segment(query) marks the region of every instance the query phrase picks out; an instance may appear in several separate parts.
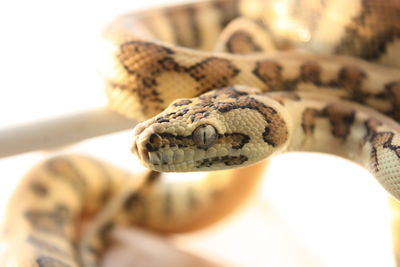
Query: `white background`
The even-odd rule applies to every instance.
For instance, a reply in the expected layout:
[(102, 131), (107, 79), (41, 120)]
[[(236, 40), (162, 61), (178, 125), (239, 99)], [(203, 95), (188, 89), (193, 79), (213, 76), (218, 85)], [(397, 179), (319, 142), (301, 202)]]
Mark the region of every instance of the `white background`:
[[(393, 265), (389, 227), (389, 213), (384, 192), (367, 172), (345, 161), (330, 157), (300, 154), (283, 156), (274, 161), (266, 181), (257, 200), (242, 214), (211, 230), (179, 238), (182, 247), (209, 258), (235, 266), (340, 266), (389, 267)], [(77, 1), (0, 1), (0, 128), (104, 105), (105, 101), (101, 82), (96, 73), (96, 52), (99, 34), (104, 24), (116, 15), (130, 10), (167, 3), (160, 0), (134, 1)], [(125, 167), (138, 168), (133, 156), (129, 155), (130, 131), (102, 138), (97, 138), (66, 149), (84, 152), (112, 160)], [(0, 160), (0, 208), (2, 212), (6, 201), (13, 188), (25, 171), (36, 162), (54, 152), (43, 151)]]

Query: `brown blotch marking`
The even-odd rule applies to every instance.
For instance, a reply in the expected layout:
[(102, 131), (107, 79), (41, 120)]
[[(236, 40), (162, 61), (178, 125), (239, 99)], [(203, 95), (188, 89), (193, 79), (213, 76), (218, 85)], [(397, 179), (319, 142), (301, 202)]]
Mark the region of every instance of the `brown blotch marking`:
[(38, 231), (56, 235), (61, 236), (65, 236), (64, 228), (67, 224), (71, 222), (71, 216), (69, 211), (67, 207), (63, 205), (59, 205), (53, 209), (55, 210), (29, 210), (24, 213), (24, 216), (29, 222), (34, 229)]
[(319, 118), (326, 118), (329, 120), (331, 127), (331, 132), (333, 136), (340, 138), (344, 140), (347, 138), (350, 133), (350, 128), (354, 121), (355, 117), (355, 112), (353, 109), (346, 107), (342, 105), (333, 104), (329, 104), (321, 110), (316, 109), (312, 108), (307, 108), (303, 111), (301, 124), (303, 131), (306, 136), (311, 136), (314, 134), (316, 119)]
[(288, 79), (284, 79), (282, 75), (282, 66), (278, 63), (272, 60), (265, 60), (256, 63), (256, 67), (252, 70), (253, 74), (257, 76), (260, 80), (264, 82), (267, 87), (266, 90), (271, 91), (291, 91), (295, 90), (299, 83), (299, 78)]
[(201, 93), (226, 86), (229, 84), (231, 79), (238, 75), (240, 71), (232, 62), (226, 59), (219, 58), (215, 57), (210, 57), (205, 59), (200, 62), (189, 67), (185, 70), (191, 77), (199, 83), (199, 85), (196, 89)]
[(175, 112), (168, 113), (156, 118), (155, 121), (158, 123), (166, 122), (170, 122), (171, 119), (178, 119), (184, 116), (189, 110), (188, 108), (183, 108)]
[(157, 117), (159, 118), (156, 118), (157, 123), (170, 122), (170, 120), (166, 118), (162, 117)]
[(372, 161), (371, 166), (377, 173), (379, 170), (378, 150), (381, 146), (381, 148), (385, 148), (389, 149), (394, 152), (399, 159), (400, 159), (400, 146), (398, 145), (394, 145), (393, 143), (394, 133), (392, 132), (379, 132), (372, 134), (373, 135), (369, 138), (372, 146), (371, 155), (373, 162)]
[[(184, 5), (174, 8), (166, 8), (165, 10), (166, 18), (170, 21), (171, 27), (170, 27), (174, 34), (175, 44), (181, 46), (195, 48), (201, 47), (201, 37), (199, 25), (195, 19), (196, 18), (197, 8), (190, 5)], [(187, 26), (188, 24), (190, 29), (189, 31), (191, 33), (189, 34), (184, 30)]]
[(219, 12), (219, 17), (218, 15), (219, 23), (219, 29), (225, 29), (226, 26), (234, 19), (240, 16), (240, 12), (239, 1), (234, 0), (236, 1), (216, 1), (210, 2), (214, 7), (215, 5), (215, 10), (222, 11), (223, 9), (223, 12)]
[(346, 28), (341, 41), (334, 51), (337, 53), (350, 55), (368, 60), (378, 60), (386, 51), (387, 46), (400, 37), (400, 25), (398, 21), (400, 9), (400, 2), (396, 0), (362, 0), (361, 9), (358, 16), (354, 17), (351, 22), (347, 24)]
[(161, 176), (161, 173), (156, 171), (151, 171), (147, 177), (146, 180), (146, 185), (150, 185), (156, 182), (157, 180), (158, 182)]
[(341, 87), (348, 92), (351, 96), (352, 100), (362, 103), (363, 102), (366, 95), (362, 90), (362, 84), (363, 80), (367, 78), (367, 74), (360, 68), (356, 66), (345, 66), (339, 71), (338, 76), (338, 86)]
[(386, 85), (385, 86), (386, 93), (387, 95), (387, 99), (389, 100), (392, 105), (392, 109), (388, 112), (388, 116), (389, 115), (397, 121), (400, 122), (400, 81), (396, 81), (398, 82), (393, 82)]
[(283, 143), (287, 140), (288, 134), (285, 122), (283, 120), (281, 121), (277, 121), (276, 123), (272, 123), (264, 128), (264, 132), (262, 133), (263, 141), (274, 147), (278, 146)]
[(257, 76), (260, 80), (264, 82), (267, 87), (266, 90), (271, 91), (291, 91), (295, 90), (297, 86), (299, 81), (297, 78), (291, 79), (283, 79), (282, 74), (282, 69), (283, 69), (281, 65), (275, 61), (271, 60), (263, 60), (265, 61), (260, 61), (256, 63), (256, 67), (252, 70), (253, 74)]
[(226, 133), (218, 138), (216, 144), (229, 144), (231, 145), (233, 149), (239, 149), (243, 148), (243, 146), (249, 142), (250, 138), (249, 136), (241, 133)]
[(309, 61), (305, 63), (300, 67), (300, 79), (304, 82), (310, 82), (316, 85), (318, 85), (322, 84), (320, 78), (321, 71), (321, 67), (317, 62), (311, 61)]
[(227, 166), (231, 166), (240, 165), (247, 161), (248, 159), (246, 156), (242, 155), (238, 156), (228, 156), (209, 158), (201, 160), (203, 161), (196, 162), (199, 164), (195, 167), (199, 168), (206, 167), (210, 167), (215, 164), (222, 163), (226, 165)]
[(400, 145), (397, 145), (393, 144), (393, 139), (395, 135), (393, 132), (385, 132), (381, 134), (386, 134), (388, 137), (386, 141), (383, 145), (384, 148), (387, 148), (394, 152), (399, 159), (400, 157)]
[(47, 256), (41, 256), (36, 259), (36, 262), (38, 266), (39, 267), (71, 267), (71, 265), (67, 264), (60, 260), (53, 257)]
[[(159, 172), (154, 171), (150, 171), (146, 178), (146, 180), (142, 187), (141, 187), (137, 190), (131, 193), (125, 200), (123, 205), (122, 205), (124, 210), (126, 211), (130, 211), (134, 209), (135, 207), (139, 206), (144, 207), (145, 203), (145, 202), (142, 196), (146, 194), (146, 190), (150, 188), (156, 183), (158, 182), (161, 176), (161, 173)], [(143, 220), (144, 214), (144, 208), (143, 211), (142, 218)]]
[(377, 131), (378, 127), (382, 125), (382, 122), (376, 119), (372, 118), (369, 119), (364, 122), (365, 129), (366, 127), (366, 132), (367, 132), (364, 138), (364, 141), (368, 141)]
[(48, 190), (47, 186), (43, 183), (39, 181), (34, 181), (30, 183), (30, 188), (34, 194), (40, 197), (44, 197), (48, 195)]
[(132, 77), (131, 82), (117, 87), (121, 90), (128, 90), (135, 93), (141, 103), (143, 103), (142, 108), (143, 108), (142, 112), (146, 113), (148, 109), (162, 110), (163, 101), (155, 89), (158, 86), (156, 78), (164, 71), (168, 71), (170, 70), (165, 68), (172, 68), (172, 65), (179, 67), (170, 56), (175, 52), (169, 48), (149, 42), (135, 41), (130, 41), (120, 45), (120, 49), (117, 57), (124, 68)]
[(275, 147), (285, 143), (288, 137), (288, 131), (287, 126), (285, 122), (282, 118), (274, 109), (270, 108), (266, 107), (268, 108), (263, 108), (261, 109), (263, 114), (265, 114), (266, 118), (269, 118), (269, 121), (267, 126), (266, 126), (262, 135), (265, 142)]
[(230, 87), (217, 90), (212, 94), (206, 95), (200, 98), (202, 101), (201, 106), (211, 108), (223, 113), (236, 109), (247, 109), (254, 110), (261, 114), (266, 121), (267, 125), (263, 134), (263, 138), (265, 142), (273, 146), (278, 146), (286, 142), (288, 135), (288, 131), (286, 123), (276, 110), (262, 103), (251, 97), (246, 93), (235, 90)]
[(129, 210), (135, 205), (141, 201), (141, 196), (137, 193), (139, 192), (135, 192), (128, 196), (123, 205), (124, 209), (125, 210)]
[(303, 131), (306, 136), (312, 136), (314, 132), (316, 120), (319, 114), (319, 111), (316, 109), (311, 108), (307, 108), (303, 111), (302, 116), (302, 120), (301, 124)]
[(339, 138), (346, 139), (350, 133), (350, 128), (354, 121), (355, 116), (355, 112), (353, 109), (346, 107), (342, 105), (330, 104), (323, 109), (320, 116), (326, 116), (329, 120), (332, 128), (331, 129), (333, 135)]
[(267, 143), (273, 146), (278, 146), (286, 142), (288, 135), (288, 131), (287, 126), (285, 122), (275, 109), (255, 100), (254, 98), (247, 96), (240, 96), (237, 101), (238, 108), (245, 109), (247, 108), (256, 110), (263, 116), (267, 124), (263, 133), (263, 140)]
[(371, 153), (371, 166), (375, 172), (379, 172), (378, 150), (380, 147), (389, 149), (394, 152), (400, 160), (400, 146), (393, 144), (393, 139), (395, 135), (393, 132), (384, 131), (380, 133), (378, 129), (382, 124), (382, 122), (374, 118), (370, 118), (363, 123), (366, 129), (366, 134), (364, 137), (364, 142), (370, 142), (372, 148)]
[(189, 119), (190, 119), (192, 123), (198, 121), (202, 120), (202, 119), (206, 118), (211, 114), (208, 111), (204, 110), (203, 111), (199, 111), (189, 117)]
[[(363, 83), (368, 77), (367, 72), (358, 66), (352, 65), (347, 65), (339, 70), (336, 77), (329, 81), (321, 81), (322, 66), (313, 61), (309, 61), (301, 65), (299, 69), (300, 73), (298, 77), (292, 78), (284, 78), (281, 65), (275, 61), (271, 60), (264, 60), (256, 63), (256, 66), (253, 70), (253, 74), (259, 78), (266, 86), (263, 90), (282, 91), (295, 91), (301, 83), (304, 82), (310, 83), (321, 88), (326, 88), (330, 89), (335, 88), (346, 91), (346, 95), (342, 98), (352, 100), (360, 103), (364, 103), (366, 98), (391, 99), (387, 101), (397, 101), (392, 104), (392, 109), (386, 113), (400, 122), (400, 104), (396, 97), (399, 95), (397, 87), (399, 82), (390, 83), (385, 87), (386, 89), (385, 93), (379, 92), (381, 93), (374, 94), (363, 88)], [(391, 98), (391, 90), (395, 90), (394, 97)]]
[(156, 121), (165, 120), (177, 119), (182, 117), (190, 110), (187, 108), (183, 108), (179, 110), (178, 111), (169, 113), (157, 118)]
[(226, 59), (214, 57), (210, 57), (188, 67), (179, 65), (172, 57), (174, 53), (172, 49), (149, 42), (135, 41), (130, 41), (121, 45), (118, 57), (128, 74), (132, 76), (126, 84), (109, 83), (111, 88), (130, 91), (137, 97), (139, 102), (143, 104), (141, 106), (143, 114), (147, 114), (149, 110), (160, 111), (165, 108), (164, 103), (156, 89), (158, 85), (157, 78), (162, 74), (166, 72), (186, 73), (200, 84), (196, 89), (201, 93), (217, 88), (223, 87), (229, 84), (231, 79), (239, 73), (239, 69), (230, 61)]
[[(254, 110), (262, 115), (267, 125), (263, 134), (262, 135), (264, 141), (273, 146), (278, 146), (286, 142), (288, 135), (288, 131), (286, 123), (277, 111), (271, 107), (269, 107), (253, 98), (249, 96), (246, 92), (242, 92), (231, 87), (227, 87), (215, 91), (211, 94), (207, 94), (200, 97), (200, 103), (198, 103), (193, 107), (195, 114), (189, 118), (193, 121), (197, 121), (208, 116), (207, 110), (215, 110), (222, 113), (237, 109), (247, 109)], [(146, 143), (146, 147), (149, 152), (154, 152), (165, 146), (173, 146), (184, 147), (195, 146), (191, 136), (181, 136), (168, 133), (160, 133), (149, 137), (149, 142)], [(237, 134), (231, 134), (229, 142), (233, 144), (233, 148), (240, 148), (247, 142), (249, 137), (240, 136)], [(178, 112), (169, 113), (172, 115), (164, 115), (164, 117), (176, 116)], [(229, 135), (219, 135), (219, 139), (228, 137)], [(224, 142), (224, 140), (219, 140), (216, 142)]]
[(115, 226), (115, 223), (112, 221), (108, 221), (110, 222), (105, 223), (101, 228), (99, 231), (99, 235), (103, 238), (105, 238)]
[(98, 235), (99, 245), (100, 245), (98, 250), (101, 251), (102, 249), (100, 248), (104, 248), (110, 246), (111, 244), (109, 237), (110, 232), (115, 228), (115, 223), (112, 221), (110, 221), (101, 226), (101, 227), (99, 230)]
[(80, 172), (76, 166), (69, 160), (61, 156), (62, 157), (56, 157), (49, 160), (46, 165), (48, 170), (53, 173), (55, 178), (60, 179), (64, 181), (77, 193), (80, 198), (81, 196), (82, 201), (85, 201), (87, 193), (87, 185), (84, 176)]
[(173, 103), (173, 106), (177, 107), (179, 106), (183, 106), (191, 104), (193, 102), (189, 99), (183, 99), (179, 100)]
[(140, 78), (146, 78), (159, 73), (163, 65), (159, 63), (168, 60), (173, 60), (169, 57), (175, 53), (170, 49), (160, 45), (155, 44), (150, 42), (134, 41), (130, 41), (120, 45), (120, 50), (118, 56), (119, 60), (125, 69), (128, 73), (136, 75)]
[(168, 56), (159, 60), (158, 63), (163, 67), (161, 68), (165, 71), (168, 71), (181, 72), (185, 70), (185, 68), (180, 66), (175, 60)]
[(228, 40), (225, 44), (226, 48), (226, 51), (235, 54), (243, 54), (255, 52), (261, 52), (262, 48), (255, 43), (251, 35), (245, 31), (241, 30), (237, 30), (229, 36)]
[(146, 194), (148, 189), (151, 188), (152, 184), (151, 183), (147, 183), (137, 191), (134, 192), (129, 195), (126, 199), (122, 206), (123, 210), (125, 211), (126, 217), (129, 223), (133, 223), (138, 225), (143, 224), (141, 225), (145, 224), (145, 223), (148, 218), (148, 210), (146, 201), (144, 197)]
[(259, 78), (268, 86), (269, 90), (271, 90), (276, 91), (274, 90), (280, 91), (284, 90), (282, 87), (282, 66), (278, 63), (274, 61), (267, 60), (263, 61), (257, 62), (255, 69), (253, 70), (253, 74), (254, 74)]

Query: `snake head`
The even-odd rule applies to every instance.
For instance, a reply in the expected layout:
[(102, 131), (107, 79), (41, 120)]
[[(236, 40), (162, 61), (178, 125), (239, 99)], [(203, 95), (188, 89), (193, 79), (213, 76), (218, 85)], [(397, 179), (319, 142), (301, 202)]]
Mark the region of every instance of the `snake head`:
[(197, 98), (176, 100), (166, 110), (155, 117), (137, 125), (134, 130), (135, 139), (132, 149), (144, 165), (154, 170), (164, 172), (207, 171), (241, 167), (249, 165), (267, 157), (284, 146), (287, 142), (288, 134), (288, 129), (282, 114), (278, 111), (279, 107), (278, 103), (261, 95), (256, 89), (240, 87), (227, 87), (211, 91)]

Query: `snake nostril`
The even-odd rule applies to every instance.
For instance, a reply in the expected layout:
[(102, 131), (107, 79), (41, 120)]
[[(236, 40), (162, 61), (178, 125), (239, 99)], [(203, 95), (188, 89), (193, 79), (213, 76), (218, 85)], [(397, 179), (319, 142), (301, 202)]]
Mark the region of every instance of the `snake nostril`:
[(162, 141), (162, 139), (160, 135), (156, 133), (155, 133), (151, 134), (151, 135), (149, 139), (149, 142), (152, 146), (157, 147), (159, 147), (161, 145)]

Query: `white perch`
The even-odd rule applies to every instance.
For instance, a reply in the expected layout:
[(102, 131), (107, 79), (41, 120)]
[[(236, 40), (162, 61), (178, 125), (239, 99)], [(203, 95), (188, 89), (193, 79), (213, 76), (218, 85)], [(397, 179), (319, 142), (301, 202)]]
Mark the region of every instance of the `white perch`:
[(5, 128), (0, 130), (0, 158), (37, 150), (42, 150), (51, 149), (65, 145), (74, 143), (89, 138), (129, 129), (131, 129), (135, 126), (136, 122), (123, 117), (111, 111), (105, 107), (97, 109), (73, 114), (41, 121), (34, 122), (24, 125)]

